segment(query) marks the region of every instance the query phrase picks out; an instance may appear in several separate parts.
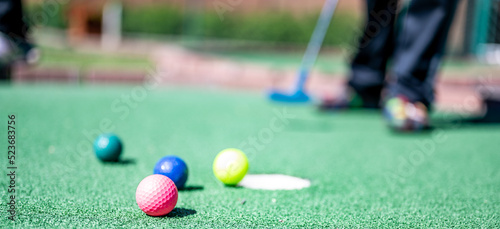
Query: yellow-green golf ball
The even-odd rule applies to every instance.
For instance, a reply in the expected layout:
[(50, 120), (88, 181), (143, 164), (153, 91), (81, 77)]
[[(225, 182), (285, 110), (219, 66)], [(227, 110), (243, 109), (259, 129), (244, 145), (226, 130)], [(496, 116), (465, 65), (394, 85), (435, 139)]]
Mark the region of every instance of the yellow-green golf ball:
[(213, 164), (213, 171), (215, 176), (222, 182), (226, 185), (235, 185), (239, 183), (243, 178), (246, 174), (249, 166), (247, 157), (241, 150), (230, 148), (231, 149), (226, 149), (220, 152), (216, 157)]

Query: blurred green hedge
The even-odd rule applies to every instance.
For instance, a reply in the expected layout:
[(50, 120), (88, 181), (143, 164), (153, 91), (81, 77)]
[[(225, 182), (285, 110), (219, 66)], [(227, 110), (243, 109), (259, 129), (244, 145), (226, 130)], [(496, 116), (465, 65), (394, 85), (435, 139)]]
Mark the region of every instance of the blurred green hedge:
[(64, 28), (68, 25), (65, 19), (65, 13), (64, 6), (59, 5), (43, 4), (28, 4), (24, 6), (24, 10), (25, 14), (23, 19), (32, 27), (43, 26), (58, 28)]
[[(198, 13), (194, 12), (188, 13), (181, 9), (163, 5), (152, 5), (137, 7), (124, 7), (122, 29), (126, 33), (146, 33), (168, 35), (181, 35), (212, 38), (218, 38), (261, 41), (275, 43), (290, 42), (288, 43), (306, 44), (310, 38), (317, 20), (319, 13), (295, 16), (287, 12), (257, 12), (249, 14), (241, 14), (233, 12), (226, 12), (222, 21), (214, 10)], [(337, 11), (325, 39), (325, 45), (352, 44), (359, 31), (360, 19), (348, 13)], [(45, 26), (63, 28), (68, 25), (64, 19), (64, 10), (61, 6), (57, 13), (46, 21)], [(28, 15), (40, 14), (44, 9), (42, 5), (32, 5), (26, 8)]]

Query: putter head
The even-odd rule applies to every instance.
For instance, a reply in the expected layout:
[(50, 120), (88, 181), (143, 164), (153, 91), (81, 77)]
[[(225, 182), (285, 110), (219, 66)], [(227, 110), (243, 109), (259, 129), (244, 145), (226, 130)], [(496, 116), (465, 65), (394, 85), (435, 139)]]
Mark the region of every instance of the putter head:
[(287, 103), (306, 103), (310, 101), (310, 97), (305, 93), (302, 90), (298, 90), (291, 94), (289, 94), (277, 91), (271, 91), (269, 94), (269, 98), (273, 101)]

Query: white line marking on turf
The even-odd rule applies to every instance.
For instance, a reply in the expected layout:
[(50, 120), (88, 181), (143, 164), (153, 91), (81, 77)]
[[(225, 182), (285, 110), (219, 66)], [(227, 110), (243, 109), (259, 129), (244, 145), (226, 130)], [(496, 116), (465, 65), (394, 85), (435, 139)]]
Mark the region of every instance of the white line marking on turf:
[(251, 189), (270, 190), (297, 190), (309, 187), (311, 183), (309, 180), (281, 174), (247, 174), (243, 179), (238, 185), (238, 186)]

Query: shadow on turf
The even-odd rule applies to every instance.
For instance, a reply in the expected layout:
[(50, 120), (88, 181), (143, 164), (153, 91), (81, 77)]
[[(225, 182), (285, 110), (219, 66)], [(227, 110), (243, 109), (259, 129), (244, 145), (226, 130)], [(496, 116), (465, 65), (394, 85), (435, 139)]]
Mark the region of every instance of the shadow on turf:
[(202, 186), (188, 186), (184, 187), (177, 190), (183, 192), (195, 191), (199, 191), (204, 190), (204, 187)]
[(445, 130), (458, 129), (470, 127), (475, 126), (483, 126), (500, 127), (500, 115), (493, 117), (481, 117), (459, 118), (448, 119), (446, 118), (435, 118), (431, 120), (432, 126), (426, 128), (420, 131), (412, 132), (399, 131), (390, 129), (390, 132), (395, 135), (403, 135), (401, 136), (407, 135), (411, 136), (420, 135), (427, 135), (431, 134), (433, 130), (440, 129)]
[(170, 213), (163, 217), (174, 218), (181, 218), (187, 216), (193, 215), (197, 213), (196, 210), (183, 208), (174, 208)]
[(481, 125), (488, 126), (499, 126), (500, 124), (500, 117), (499, 115), (499, 119), (487, 119), (483, 117), (461, 118), (457, 118), (449, 120), (445, 119), (436, 119), (433, 121), (434, 125), (435, 128), (446, 129), (452, 129), (461, 128), (469, 126), (483, 126)]
[(136, 160), (131, 158), (125, 158), (127, 159), (122, 159), (118, 161), (102, 162), (106, 164), (111, 164), (126, 165), (135, 164), (136, 162)]

